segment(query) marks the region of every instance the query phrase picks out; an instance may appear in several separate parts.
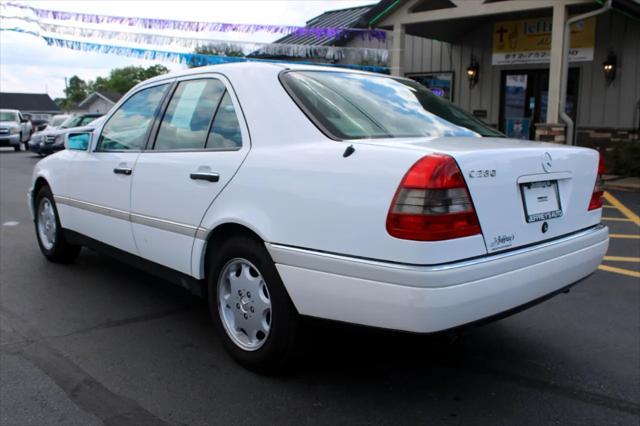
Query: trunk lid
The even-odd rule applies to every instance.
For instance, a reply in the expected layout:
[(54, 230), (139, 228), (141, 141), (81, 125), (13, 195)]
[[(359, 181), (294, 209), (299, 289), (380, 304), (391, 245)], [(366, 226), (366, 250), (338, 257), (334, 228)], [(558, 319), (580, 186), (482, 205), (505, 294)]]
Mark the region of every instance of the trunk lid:
[(543, 143), (497, 138), (465, 138), (449, 137), (430, 140), (413, 139), (370, 141), (366, 143), (400, 146), (420, 151), (420, 156), (435, 152), (451, 155), (458, 163), (468, 187), (481, 227), (487, 251), (491, 253), (537, 243), (590, 227), (600, 222), (601, 209), (589, 211), (588, 207), (596, 179), (599, 157), (597, 151), (591, 149)]

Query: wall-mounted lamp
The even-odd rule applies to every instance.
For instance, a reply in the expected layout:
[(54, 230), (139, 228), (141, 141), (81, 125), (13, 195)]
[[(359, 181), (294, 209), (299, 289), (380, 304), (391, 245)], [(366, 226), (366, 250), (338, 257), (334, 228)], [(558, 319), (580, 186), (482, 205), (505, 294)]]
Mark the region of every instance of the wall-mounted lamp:
[(469, 66), (467, 69), (467, 75), (469, 82), (470, 87), (472, 87), (476, 85), (478, 81), (479, 77), (479, 66), (477, 60), (473, 57)]
[(606, 59), (603, 63), (603, 68), (605, 79), (607, 84), (611, 84), (615, 78), (616, 74), (617, 66), (617, 58), (616, 54), (612, 51), (610, 51)]

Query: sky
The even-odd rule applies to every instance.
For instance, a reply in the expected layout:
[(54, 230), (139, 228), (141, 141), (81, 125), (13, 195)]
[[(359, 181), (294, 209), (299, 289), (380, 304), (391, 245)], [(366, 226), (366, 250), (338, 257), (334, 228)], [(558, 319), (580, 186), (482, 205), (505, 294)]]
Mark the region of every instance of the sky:
[[(46, 1), (14, 1), (39, 8), (62, 11), (121, 16), (200, 21), (304, 26), (306, 21), (326, 11), (375, 3), (376, 0), (296, 0), (280, 1), (264, 0), (170, 1), (100, 1), (61, 1), (50, 0)], [(64, 96), (65, 78), (76, 75), (85, 80), (94, 80), (99, 76), (107, 76), (111, 69), (132, 65), (148, 66), (159, 62), (114, 55), (79, 51), (49, 46), (40, 38), (31, 35), (0, 31), (0, 92), (46, 93), (55, 98)], [(279, 38), (282, 34), (261, 33), (212, 33), (205, 35), (198, 33), (182, 34), (186, 36), (261, 42), (269, 42)], [(19, 20), (0, 18), (1, 27), (17, 27), (36, 30), (38, 25)], [(14, 8), (2, 7), (0, 13), (5, 16), (26, 15), (26, 13)], [(98, 25), (94, 27), (111, 30), (134, 31), (131, 27)], [(86, 39), (91, 42), (133, 46), (119, 41)], [(182, 69), (183, 65), (170, 62), (160, 62), (171, 70)], [(87, 24), (70, 21), (59, 22), (68, 25), (91, 26)], [(144, 32), (136, 27), (135, 32)], [(6, 6), (7, 1), (1, 1)]]

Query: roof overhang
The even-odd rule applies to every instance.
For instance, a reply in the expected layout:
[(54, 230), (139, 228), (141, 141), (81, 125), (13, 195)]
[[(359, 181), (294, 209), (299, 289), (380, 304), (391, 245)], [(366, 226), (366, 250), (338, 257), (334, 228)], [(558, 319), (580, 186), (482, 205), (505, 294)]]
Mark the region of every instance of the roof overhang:
[[(580, 14), (602, 7), (596, 0), (511, 0), (497, 1), (475, 0), (449, 0), (457, 6), (423, 11), (411, 11), (419, 0), (383, 0), (368, 14), (369, 25), (385, 29), (392, 29), (395, 24), (403, 24), (407, 34), (448, 42), (455, 42), (472, 27), (488, 20), (503, 19), (523, 19), (550, 16), (553, 7), (562, 1), (568, 8), (570, 14)], [(613, 0), (614, 2), (637, 3), (637, 0)]]
[[(616, 10), (636, 20), (640, 20), (640, 0), (612, 0), (612, 9)], [(601, 5), (606, 4), (606, 0), (594, 0)]]

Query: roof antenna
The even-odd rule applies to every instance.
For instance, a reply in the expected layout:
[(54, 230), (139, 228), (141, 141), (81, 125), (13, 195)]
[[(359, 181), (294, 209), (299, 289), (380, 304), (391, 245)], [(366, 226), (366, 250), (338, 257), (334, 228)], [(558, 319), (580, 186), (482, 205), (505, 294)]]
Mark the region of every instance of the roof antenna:
[(349, 145), (345, 150), (343, 154), (344, 159), (345, 158), (351, 156), (355, 151), (355, 149), (353, 145)]

